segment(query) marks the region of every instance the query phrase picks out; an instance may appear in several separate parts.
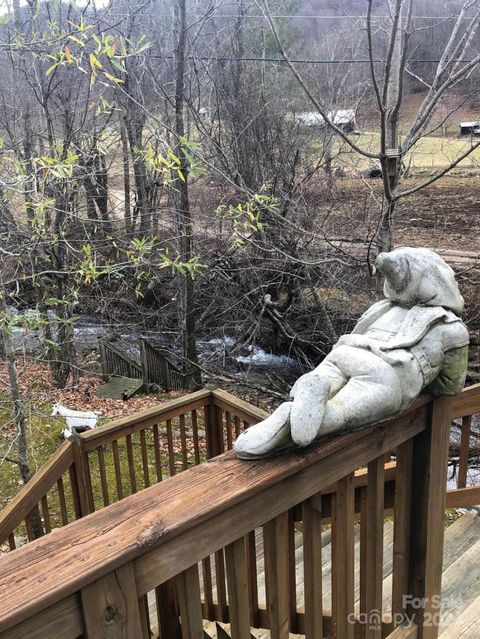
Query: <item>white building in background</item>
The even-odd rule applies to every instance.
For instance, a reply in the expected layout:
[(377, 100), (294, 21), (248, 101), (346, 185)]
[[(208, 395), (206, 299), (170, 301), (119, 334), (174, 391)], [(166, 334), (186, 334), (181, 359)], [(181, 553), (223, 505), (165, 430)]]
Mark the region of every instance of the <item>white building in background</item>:
[[(351, 109), (339, 109), (330, 111), (327, 113), (328, 119), (341, 129), (346, 133), (354, 132), (357, 128), (355, 110)], [(325, 125), (325, 121), (322, 115), (317, 112), (300, 112), (294, 114), (288, 118), (295, 123), (305, 127), (322, 127)]]

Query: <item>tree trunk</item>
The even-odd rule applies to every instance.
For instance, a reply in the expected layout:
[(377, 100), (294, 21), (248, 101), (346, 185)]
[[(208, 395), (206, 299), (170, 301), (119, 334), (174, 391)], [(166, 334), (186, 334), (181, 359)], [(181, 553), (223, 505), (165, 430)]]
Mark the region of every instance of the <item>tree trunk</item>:
[(122, 150), (123, 177), (124, 193), (124, 212), (125, 228), (128, 240), (134, 229), (133, 228), (131, 213), (131, 198), (130, 175), (129, 155), (128, 142), (128, 138), (124, 118), (121, 119), (120, 127)]
[[(176, 0), (175, 16), (177, 40), (175, 50), (175, 130), (177, 142), (175, 152), (180, 161), (183, 180), (174, 172), (173, 189), (176, 209), (180, 248), (180, 262), (187, 263), (193, 258), (193, 226), (189, 202), (188, 179), (188, 164), (181, 142), (185, 135), (184, 109), (185, 105), (185, 86), (184, 88), (186, 37), (186, 0)], [(180, 321), (182, 329), (182, 335), (184, 366), (184, 373), (192, 372), (194, 385), (197, 389), (202, 383), (200, 370), (197, 366), (198, 360), (196, 341), (195, 295), (193, 277), (188, 272), (182, 277), (181, 284)]]
[[(7, 311), (3, 291), (0, 295), (0, 315), (2, 318), (1, 330), (0, 330), (6, 358), (9, 381), (9, 389), (13, 410), (16, 429), (16, 434), (18, 458), (12, 461), (18, 466), (24, 485), (31, 479), (32, 475), (28, 463), (28, 453), (24, 413), (18, 379), (13, 342), (11, 335), (5, 324), (7, 316)], [(38, 506), (35, 506), (30, 513), (31, 517), (32, 529), (34, 538), (41, 537), (44, 533)]]

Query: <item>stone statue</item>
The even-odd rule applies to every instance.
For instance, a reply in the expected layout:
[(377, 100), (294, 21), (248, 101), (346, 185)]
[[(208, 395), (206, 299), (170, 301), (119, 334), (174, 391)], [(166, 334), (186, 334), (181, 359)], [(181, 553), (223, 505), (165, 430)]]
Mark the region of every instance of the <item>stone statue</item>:
[(379, 254), (375, 266), (385, 277), (384, 291), (385, 299), (374, 304), (364, 313), (351, 333), (341, 337), (328, 355), (317, 368), (299, 378), (290, 391), (291, 401), (283, 403), (265, 420), (251, 427), (239, 436), (235, 444), (236, 455), (242, 459), (255, 459), (269, 456), (292, 446), (306, 447), (316, 439), (332, 434), (349, 431), (393, 417), (408, 407), (424, 389), (433, 395), (454, 395), (463, 388), (467, 370), (469, 335), (460, 317), (464, 303), (451, 269), (434, 251), (418, 248), (400, 248), (388, 253)]

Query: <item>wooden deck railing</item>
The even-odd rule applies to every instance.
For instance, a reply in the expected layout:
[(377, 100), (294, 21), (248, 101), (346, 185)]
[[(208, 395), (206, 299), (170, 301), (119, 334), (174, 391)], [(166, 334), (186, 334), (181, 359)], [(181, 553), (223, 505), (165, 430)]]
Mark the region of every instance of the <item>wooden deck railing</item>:
[[(74, 441), (65, 442), (0, 514), (0, 550), (11, 550), (35, 538), (32, 516), (35, 508), (39, 508), (44, 534), (66, 524), (227, 450), (231, 449), (236, 436), (247, 426), (265, 417), (265, 412), (221, 390), (210, 391), (206, 390), (191, 394), (130, 417), (115, 420), (107, 425), (80, 436)], [(453, 399), (452, 418), (462, 420), (461, 437), (457, 481), (458, 489), (447, 491), (446, 507), (468, 507), (480, 504), (480, 486), (466, 486), (472, 414), (480, 412), (480, 383), (466, 389)], [(385, 466), (385, 508), (388, 515), (394, 505), (396, 464), (392, 461)], [(365, 467), (355, 473), (355, 501), (357, 514), (364, 499), (368, 475)], [(322, 496), (323, 517), (328, 519), (335, 486), (330, 486)], [(303, 519), (299, 507), (295, 512), (296, 521)]]
[[(309, 639), (375, 637), (434, 639), (438, 635), (435, 626), (423, 624), (424, 616), (435, 612), (436, 596), (440, 594), (446, 480), (452, 399), (424, 397), (397, 419), (327, 441), (310, 448), (269, 460), (242, 463), (231, 451), (121, 500), (0, 558), (0, 638), (41, 637), (72, 639), (79, 637), (149, 637), (159, 629), (162, 638), (202, 639), (202, 618), (229, 621), (234, 638), (249, 639), (251, 626), (270, 628), (273, 639), (287, 639), (289, 630), (304, 633)], [(392, 595), (385, 605), (382, 588), (385, 462), (396, 451)], [(302, 534), (304, 607), (297, 606), (294, 537), (295, 512), (302, 509)], [(256, 546), (259, 536), (263, 539), (266, 594), (266, 607), (259, 605)], [(357, 515), (355, 510), (355, 470), (367, 467), (365, 502)], [(224, 393), (208, 404), (208, 423), (225, 424), (220, 417), (230, 405)], [(322, 556), (326, 534), (331, 535), (331, 575), (327, 583), (322, 583)], [(217, 441), (210, 439), (210, 453), (228, 446), (228, 437), (217, 428)], [(323, 511), (322, 493), (334, 486), (329, 513)], [(355, 528), (360, 525), (359, 564), (354, 561)], [(331, 591), (332, 610), (322, 610), (322, 592)], [(406, 608), (405, 595), (422, 600), (425, 606)], [(407, 616), (416, 624), (408, 630), (393, 627)], [(365, 613), (371, 624), (366, 628), (358, 622), (358, 612)], [(360, 608), (356, 612), (354, 604), (356, 586), (360, 593)], [(90, 451), (97, 450), (93, 437), (86, 447)], [(324, 525), (327, 514), (332, 525), (327, 532)], [(125, 427), (122, 437), (132, 433), (132, 427)]]
[(99, 347), (101, 359), (102, 372), (102, 376), (106, 379), (111, 376), (126, 377), (136, 379), (143, 379), (143, 371), (141, 365), (136, 362), (128, 355), (119, 349), (112, 343), (104, 339), (99, 339)]
[(192, 387), (193, 373), (183, 373), (181, 369), (181, 358), (178, 358), (179, 365), (177, 367), (172, 361), (172, 355), (165, 349), (151, 344), (145, 340), (140, 339), (140, 356), (143, 372), (144, 380), (146, 384), (153, 383), (168, 391), (175, 390), (184, 390)]
[(58, 450), (0, 514), (0, 547), (4, 550), (11, 550), (35, 537), (31, 522), (32, 511), (39, 506), (44, 533), (48, 533), (54, 528), (58, 528), (188, 468), (231, 448), (236, 435), (247, 426), (264, 418), (266, 413), (222, 391), (202, 390), (128, 417), (119, 419), (63, 443)]

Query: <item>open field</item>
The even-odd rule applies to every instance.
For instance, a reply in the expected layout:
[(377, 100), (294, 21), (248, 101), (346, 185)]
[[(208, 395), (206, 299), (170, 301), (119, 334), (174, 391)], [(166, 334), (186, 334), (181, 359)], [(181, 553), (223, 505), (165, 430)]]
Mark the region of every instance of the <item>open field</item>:
[[(478, 138), (471, 138), (454, 136), (449, 137), (439, 136), (429, 136), (420, 139), (411, 152), (406, 155), (405, 163), (413, 173), (432, 171), (444, 168), (469, 149), (472, 145), (479, 141)], [(343, 141), (337, 140), (334, 146), (335, 165), (341, 167), (345, 170), (364, 171), (371, 166), (371, 161), (352, 150)], [(357, 136), (352, 136), (352, 140), (361, 148), (367, 151), (376, 152), (379, 147), (379, 132), (366, 131)], [(460, 162), (456, 170), (465, 169), (478, 169), (480, 174), (480, 146), (466, 158)]]

